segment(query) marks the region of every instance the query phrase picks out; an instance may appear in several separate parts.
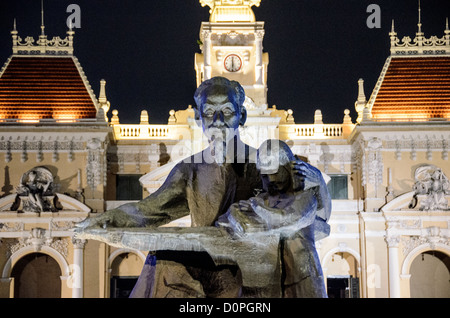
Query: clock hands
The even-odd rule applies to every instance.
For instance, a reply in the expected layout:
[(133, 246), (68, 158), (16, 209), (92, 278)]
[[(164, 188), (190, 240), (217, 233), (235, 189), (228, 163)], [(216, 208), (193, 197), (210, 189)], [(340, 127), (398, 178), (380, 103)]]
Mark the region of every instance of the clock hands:
[(231, 54), (233, 55), (229, 55), (225, 60), (225, 68), (230, 72), (236, 72), (240, 70), (242, 64), (240, 59), (237, 55)]

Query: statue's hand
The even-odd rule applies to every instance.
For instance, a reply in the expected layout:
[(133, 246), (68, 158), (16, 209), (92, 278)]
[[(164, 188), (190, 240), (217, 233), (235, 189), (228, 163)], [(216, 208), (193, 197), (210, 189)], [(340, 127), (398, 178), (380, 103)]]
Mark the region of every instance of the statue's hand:
[(249, 208), (254, 211), (255, 211), (256, 208), (262, 206), (264, 207), (264, 200), (261, 198), (257, 197), (253, 197), (248, 200)]
[(75, 225), (77, 229), (77, 232), (82, 232), (87, 229), (96, 228), (103, 228), (114, 227), (118, 228), (133, 227), (139, 227), (143, 226), (142, 224), (136, 216), (134, 217), (127, 213), (123, 209), (129, 208), (124, 205), (122, 208), (118, 208), (111, 210), (105, 212), (93, 217), (90, 217)]
[(322, 183), (323, 178), (321, 172), (315, 167), (299, 159), (294, 161), (291, 161), (291, 165), (294, 183), (294, 190), (301, 190), (305, 187), (305, 182), (312, 183), (319, 185)]
[(245, 200), (241, 200), (239, 203), (239, 209), (240, 211), (244, 211), (247, 212), (252, 210), (252, 208), (249, 202)]
[(82, 221), (76, 224), (75, 225), (75, 231), (78, 232), (82, 232), (86, 230), (86, 229), (97, 228), (105, 228), (109, 225), (113, 223), (113, 217), (110, 212), (106, 212), (94, 217), (89, 217)]

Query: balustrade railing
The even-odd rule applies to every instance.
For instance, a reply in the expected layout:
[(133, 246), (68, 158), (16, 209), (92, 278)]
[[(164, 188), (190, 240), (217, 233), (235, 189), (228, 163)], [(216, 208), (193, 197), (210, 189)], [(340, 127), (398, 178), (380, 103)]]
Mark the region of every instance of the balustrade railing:
[(290, 137), (297, 138), (324, 138), (322, 137), (331, 138), (344, 138), (343, 131), (343, 124), (324, 124), (320, 125), (310, 124), (298, 124), (293, 126), (293, 135)]
[(170, 138), (170, 134), (169, 130), (170, 128), (165, 125), (142, 125), (124, 124), (120, 124), (116, 133), (116, 137), (119, 137), (119, 139), (149, 139), (156, 138), (154, 139), (163, 138)]

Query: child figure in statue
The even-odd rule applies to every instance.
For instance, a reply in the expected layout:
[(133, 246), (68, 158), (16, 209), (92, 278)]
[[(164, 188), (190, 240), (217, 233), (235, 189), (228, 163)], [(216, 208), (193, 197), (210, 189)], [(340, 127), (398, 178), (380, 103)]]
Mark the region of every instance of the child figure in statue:
[[(329, 227), (327, 223), (331, 209), (329, 197), (326, 185), (319, 171), (307, 163), (301, 162), (294, 156), (287, 144), (278, 140), (268, 140), (262, 144), (258, 151), (257, 158), (257, 166), (260, 171), (263, 188), (263, 192), (252, 198), (233, 204), (225, 215), (219, 218), (218, 225), (228, 227), (231, 232), (240, 237), (248, 237), (259, 232), (276, 232), (280, 234), (281, 278), (281, 293), (283, 297), (327, 297), (320, 263), (315, 247), (315, 241), (328, 235)], [(302, 174), (299, 179), (297, 172)], [(291, 166), (297, 165), (296, 170)]]

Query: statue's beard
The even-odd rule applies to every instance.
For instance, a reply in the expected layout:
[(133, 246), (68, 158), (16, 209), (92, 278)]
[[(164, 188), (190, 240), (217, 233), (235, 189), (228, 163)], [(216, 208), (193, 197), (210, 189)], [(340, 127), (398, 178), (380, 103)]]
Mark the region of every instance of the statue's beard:
[(211, 151), (211, 155), (216, 163), (221, 164), (225, 163), (227, 156), (227, 151), (229, 143), (234, 141), (234, 136), (235, 134), (234, 129), (226, 128), (222, 129), (218, 128), (210, 128), (208, 131), (210, 136), (209, 141)]
[(210, 144), (211, 152), (211, 156), (214, 158), (215, 162), (219, 164), (223, 164), (226, 160), (226, 152), (227, 146), (226, 141), (220, 138), (215, 138)]

